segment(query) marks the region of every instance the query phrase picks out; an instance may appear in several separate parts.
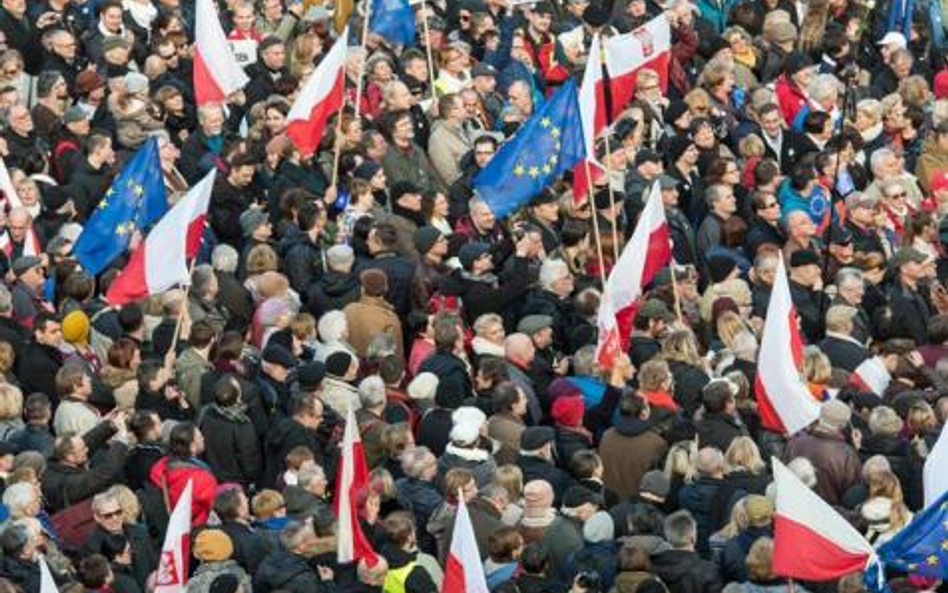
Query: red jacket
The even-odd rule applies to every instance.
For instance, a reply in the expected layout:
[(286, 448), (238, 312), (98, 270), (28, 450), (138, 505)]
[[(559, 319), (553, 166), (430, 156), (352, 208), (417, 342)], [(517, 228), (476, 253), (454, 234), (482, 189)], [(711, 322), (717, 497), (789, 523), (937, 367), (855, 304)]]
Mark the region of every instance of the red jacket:
[(777, 80), (775, 84), (775, 91), (779, 107), (787, 125), (792, 127), (797, 114), (802, 107), (806, 105), (808, 100), (802, 89), (792, 80), (786, 74), (782, 74)]
[(150, 480), (157, 488), (163, 489), (163, 476), (167, 485), (171, 508), (169, 514), (184, 490), (189, 479), (192, 481), (192, 528), (199, 527), (205, 524), (213, 505), (218, 485), (216, 478), (200, 461), (171, 461), (171, 456), (165, 456), (152, 467), (149, 476)]

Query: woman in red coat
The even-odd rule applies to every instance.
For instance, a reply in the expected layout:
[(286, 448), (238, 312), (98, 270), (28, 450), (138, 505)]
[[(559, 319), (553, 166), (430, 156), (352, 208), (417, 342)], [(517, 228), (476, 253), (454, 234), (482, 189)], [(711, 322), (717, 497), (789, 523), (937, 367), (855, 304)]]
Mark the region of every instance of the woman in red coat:
[(163, 492), (170, 515), (190, 479), (192, 485), (192, 528), (203, 526), (207, 520), (215, 498), (218, 482), (206, 464), (198, 458), (204, 451), (204, 437), (194, 423), (184, 422), (173, 427), (170, 436), (170, 453), (155, 464), (150, 473), (150, 479), (154, 486)]

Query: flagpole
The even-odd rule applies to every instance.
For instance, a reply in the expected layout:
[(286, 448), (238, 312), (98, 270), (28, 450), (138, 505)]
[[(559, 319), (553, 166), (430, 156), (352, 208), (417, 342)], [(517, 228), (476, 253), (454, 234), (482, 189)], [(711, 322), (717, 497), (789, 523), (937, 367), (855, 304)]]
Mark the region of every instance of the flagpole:
[[(598, 214), (595, 210), (594, 205), (594, 200), (592, 196), (591, 186), (587, 193), (587, 200), (592, 207), (592, 216), (594, 236), (599, 262), (599, 273), (604, 291), (606, 289), (606, 285), (605, 262), (604, 262), (600, 231), (598, 223)], [(592, 178), (588, 159), (584, 159), (584, 168), (587, 179), (591, 180)]]
[(791, 578), (792, 579), (788, 579), (788, 584), (789, 592), (792, 593), (796, 593), (796, 588), (794, 580)]
[(435, 74), (434, 63), (430, 39), (428, 16), (428, 11), (426, 3), (423, 0), (422, 5), (423, 20), (422, 19), (428, 68), (429, 74), (429, 79), (432, 102), (435, 100)]
[(362, 81), (365, 71), (367, 59), (367, 53), (366, 48), (369, 29), (369, 22), (371, 14), (371, 10), (372, 0), (365, 0), (365, 12), (360, 46), (362, 55), (362, 60), (359, 68), (358, 77), (356, 83), (355, 115), (357, 119), (360, 115), (360, 108), (363, 89)]
[(675, 262), (673, 256), (669, 265), (675, 311), (679, 325), (684, 326), (680, 297), (677, 284), (677, 275), (675, 269)]
[[(610, 138), (611, 132), (611, 127), (606, 130), (605, 142), (606, 152), (606, 170), (607, 184), (610, 208), (614, 216), (616, 216), (614, 190), (611, 182), (612, 172), (612, 164), (611, 166), (612, 155)], [(618, 261), (619, 255), (619, 241), (616, 220), (612, 222), (613, 248), (615, 261)]]
[[(342, 88), (341, 87), (343, 109), (341, 109), (337, 115), (336, 119), (334, 139), (335, 139), (332, 174), (330, 187), (336, 187), (338, 197), (338, 189), (337, 185), (339, 176), (339, 168), (342, 144), (342, 122), (344, 110), (346, 94), (345, 88), (347, 76), (343, 75)], [(342, 39), (337, 39), (337, 43), (341, 42), (345, 43), (348, 40)], [(358, 108), (356, 108), (356, 117), (358, 117)], [(357, 106), (360, 101), (357, 99)]]
[(196, 255), (189, 266), (189, 282), (184, 288), (183, 302), (180, 310), (179, 310), (171, 343), (168, 353), (174, 353), (176, 349), (183, 324), (183, 321), (188, 303), (189, 296), (192, 283), (190, 279), (193, 275), (194, 268), (197, 261)]

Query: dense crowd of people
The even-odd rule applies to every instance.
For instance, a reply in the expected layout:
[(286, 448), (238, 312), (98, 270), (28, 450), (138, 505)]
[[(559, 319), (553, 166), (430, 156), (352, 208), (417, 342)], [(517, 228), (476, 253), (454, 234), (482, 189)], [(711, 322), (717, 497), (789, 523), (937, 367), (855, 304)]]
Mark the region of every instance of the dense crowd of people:
[[(866, 591), (861, 572), (830, 582), (791, 582), (774, 572), (772, 458), (778, 458), (876, 546), (891, 540), (924, 506), (923, 466), (948, 417), (948, 124), (948, 50), (939, 2), (740, 0), (437, 0), (415, 3), (416, 42), (395, 44), (364, 28), (365, 0), (357, 2), (344, 40), (347, 2), (216, 1), (229, 48), (250, 82), (223, 102), (195, 104), (195, 5), (179, 0), (0, 0), (0, 153), (9, 173), (0, 218), (0, 592), (40, 592), (42, 557), (62, 592), (145, 593), (172, 577), (156, 574), (169, 515), (189, 482), (193, 491), (189, 593), (440, 592), (459, 502), (465, 501), (491, 593), (748, 593)], [(671, 28), (671, 45), (638, 71), (632, 99), (594, 144), (604, 169), (585, 199), (575, 200), (569, 172), (503, 219), (475, 189), (477, 174), (560, 86), (583, 75), (593, 37), (629, 33), (662, 16)], [(217, 170), (203, 241), (188, 285), (117, 307), (103, 296), (129, 258), (125, 253), (96, 275), (84, 270), (72, 251), (125, 162), (156, 137), (167, 198), (173, 204), (210, 171)], [(764, 428), (754, 390), (762, 327), (782, 257), (804, 342), (802, 374), (822, 412), (811, 426), (791, 436)], [(675, 261), (655, 275), (635, 313), (628, 347), (608, 369), (599, 364), (597, 318), (603, 285), (655, 187), (665, 212)], [(335, 43), (347, 43), (344, 109), (334, 115), (311, 156), (286, 136), (288, 114), (303, 85)], [(370, 478), (354, 499), (361, 528), (379, 560), (339, 564), (333, 494), (346, 418), (354, 410)], [(942, 583), (888, 570), (892, 591), (935, 591)], [(122, 227), (133, 250), (148, 231)]]

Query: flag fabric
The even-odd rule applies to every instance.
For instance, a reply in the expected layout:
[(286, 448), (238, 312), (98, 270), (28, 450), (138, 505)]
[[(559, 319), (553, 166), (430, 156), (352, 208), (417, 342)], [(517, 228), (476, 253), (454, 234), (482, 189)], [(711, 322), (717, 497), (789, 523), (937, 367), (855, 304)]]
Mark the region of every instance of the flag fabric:
[(39, 593), (60, 593), (48, 565), (43, 556), (39, 556), (38, 560), (40, 571), (40, 588)]
[(914, 0), (892, 0), (887, 20), (887, 32), (899, 32), (907, 39), (911, 39), (912, 23), (914, 11)]
[(337, 544), (337, 559), (339, 563), (348, 563), (363, 560), (370, 566), (374, 566), (377, 561), (376, 554), (361, 528), (356, 508), (356, 501), (359, 491), (368, 487), (368, 472), (362, 443), (354, 411), (351, 407), (348, 412), (336, 478), (336, 487), (334, 499), (335, 510), (338, 523)]
[(489, 593), (471, 520), (464, 499), (460, 495), (454, 523), (454, 528), (445, 567), (443, 583), (441, 589), (441, 593)]
[(584, 73), (578, 95), (578, 100), (586, 158), (580, 161), (574, 168), (573, 186), (575, 203), (581, 203), (588, 198), (589, 190), (596, 180), (604, 174), (602, 166), (596, 161), (595, 139), (606, 126), (606, 109), (601, 58), (602, 51), (599, 34), (595, 33), (592, 40)]
[(923, 471), (924, 501), (927, 508), (948, 491), (948, 474), (945, 470), (948, 465), (948, 423), (942, 429), (938, 439), (925, 460)]
[[(644, 208), (632, 236), (611, 271), (605, 287), (603, 300), (608, 302), (609, 306), (600, 308), (598, 324), (600, 328), (599, 343), (596, 356), (608, 356), (608, 351), (615, 348), (615, 344), (608, 341), (615, 338), (610, 327), (615, 326), (621, 350), (628, 351), (634, 318), (645, 290), (659, 271), (671, 262), (672, 257), (669, 230), (666, 220), (659, 183), (654, 182)], [(608, 328), (605, 333), (602, 328)]]
[(371, 32), (379, 35), (391, 43), (400, 43), (406, 45), (414, 43), (416, 33), (414, 12), (410, 5), (408, 0), (368, 0), (370, 3), (369, 28)]
[(602, 369), (612, 369), (619, 355), (623, 350), (614, 308), (611, 299), (610, 292), (606, 289), (601, 298), (597, 317), (598, 337), (596, 356), (597, 362)]
[(891, 382), (892, 377), (881, 358), (873, 356), (867, 359), (860, 364), (854, 371), (849, 382), (863, 392), (868, 393), (873, 393), (881, 397), (885, 392)]
[(187, 590), (188, 566), (190, 555), (190, 543), (192, 508), (192, 483), (189, 479), (176, 504), (170, 517), (160, 557), (154, 593), (183, 593)]
[(603, 43), (606, 67), (609, 76), (610, 116), (613, 120), (619, 116), (634, 96), (638, 71), (643, 68), (653, 69), (659, 76), (663, 91), (667, 90), (669, 64), (671, 56), (671, 30), (667, 15), (663, 14), (646, 23), (641, 27), (630, 32), (605, 39)]
[(159, 155), (158, 138), (150, 138), (128, 162), (113, 182), (85, 224), (73, 250), (78, 261), (86, 272), (96, 276), (126, 250), (135, 231), (144, 229), (159, 219), (169, 209)]
[(772, 461), (776, 491), (776, 499), (774, 521), (774, 550), (772, 564), (775, 574), (786, 577), (814, 581), (832, 580), (853, 572), (864, 570), (875, 555), (872, 545), (853, 527), (816, 493), (804, 485), (794, 473), (774, 457)]
[(484, 169), (475, 176), (473, 185), (478, 194), (491, 208), (497, 217), (506, 216), (535, 195), (586, 156), (578, 102), (577, 87), (570, 79), (504, 144)]
[(802, 375), (803, 359), (803, 343), (799, 333), (797, 315), (792, 303), (784, 263), (781, 255), (777, 268), (770, 298), (758, 357), (755, 392), (763, 426), (773, 431), (792, 435), (808, 426), (819, 417), (820, 405), (812, 396)]
[[(900, 530), (892, 539), (880, 546), (877, 553), (882, 566), (890, 567), (913, 577), (942, 580), (948, 578), (948, 493), (943, 493), (922, 511), (916, 514), (911, 522)], [(875, 571), (870, 571), (868, 582), (876, 591), (885, 590), (885, 582), (880, 578), (871, 578), (876, 576)]]
[[(32, 224), (27, 232), (22, 251), (22, 256), (38, 256), (43, 252), (38, 237)], [(8, 230), (4, 229), (0, 234), (0, 249), (12, 262), (14, 251), (14, 244), (11, 236)]]
[(13, 183), (8, 169), (2, 158), (0, 158), (0, 191), (6, 204), (6, 210), (23, 206), (22, 200), (20, 199)]
[(243, 88), (250, 80), (233, 55), (220, 22), (220, 16), (213, 0), (197, 0), (195, 12), (195, 50), (193, 60), (193, 82), (196, 101), (199, 106), (209, 102), (223, 102), (227, 96)]
[[(334, 4), (333, 15), (332, 14), (334, 28), (337, 33), (341, 33), (345, 30), (354, 9), (354, 4), (353, 0), (335, 0)], [(348, 37), (339, 35), (338, 39), (345, 43), (348, 43)]]
[(347, 29), (345, 29), (332, 48), (307, 80), (305, 85), (299, 93), (287, 117), (287, 135), (293, 142), (304, 156), (310, 156), (315, 152), (323, 135), (326, 124), (331, 115), (341, 113), (344, 102), (344, 89)]
[(210, 172), (196, 185), (160, 220), (132, 254), (129, 262), (113, 282), (106, 295), (106, 300), (113, 305), (122, 304), (165, 291), (179, 284), (189, 284), (190, 278), (187, 261), (197, 256), (205, 226), (205, 221), (216, 174), (215, 169)]

